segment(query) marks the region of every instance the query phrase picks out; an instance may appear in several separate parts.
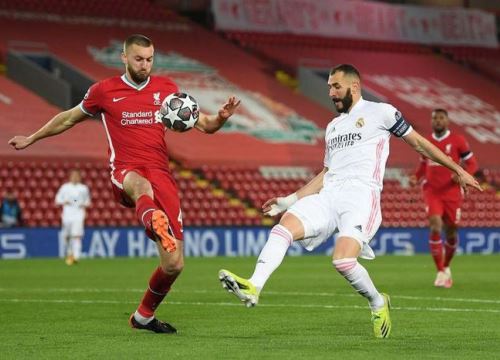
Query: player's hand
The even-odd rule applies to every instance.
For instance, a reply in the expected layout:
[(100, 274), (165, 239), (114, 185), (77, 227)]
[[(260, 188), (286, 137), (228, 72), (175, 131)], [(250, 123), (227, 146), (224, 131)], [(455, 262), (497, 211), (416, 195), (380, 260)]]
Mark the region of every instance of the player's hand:
[(17, 150), (20, 150), (25, 148), (32, 144), (32, 140), (29, 139), (31, 138), (24, 136), (16, 136), (14, 137), (8, 141), (8, 144), (12, 146)]
[(468, 187), (471, 187), (476, 189), (482, 192), (483, 190), (481, 186), (478, 182), (474, 177), (464, 170), (463, 170), (456, 174), (457, 176), (457, 182), (464, 190), (466, 192), (468, 191)]
[(218, 112), (218, 116), (223, 119), (225, 120), (227, 119), (234, 114), (235, 111), (238, 107), (241, 101), (236, 99), (236, 97), (232, 96), (228, 98), (228, 100), (221, 108)]
[(262, 205), (262, 210), (265, 215), (272, 216), (276, 215), (280, 212), (275, 212), (275, 210), (277, 202), (277, 198), (273, 198), (268, 200)]
[(285, 197), (281, 197), (273, 198), (267, 201), (263, 204), (262, 209), (265, 215), (270, 216), (274, 216), (280, 214), (286, 210), (298, 200), (296, 193), (291, 194)]

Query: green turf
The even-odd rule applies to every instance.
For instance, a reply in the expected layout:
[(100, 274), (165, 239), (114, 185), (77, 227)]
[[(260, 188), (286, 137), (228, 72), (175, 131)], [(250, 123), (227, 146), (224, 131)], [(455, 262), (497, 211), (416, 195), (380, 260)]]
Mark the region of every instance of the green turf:
[(168, 297), (168, 303), (161, 305), (156, 315), (178, 327), (178, 335), (159, 335), (130, 329), (127, 324), (128, 315), (134, 311), (149, 277), (156, 264), (154, 259), (85, 260), (76, 266), (68, 267), (60, 260), (0, 261), (0, 358), (5, 359), (17, 358), (44, 359), (74, 358), (231, 359), (426, 359), (430, 358), (465, 359), (500, 359), (500, 256), (462, 256), (455, 259), (453, 271), (455, 283), (452, 289), (433, 289), (434, 271), (430, 256), (398, 257), (380, 257), (371, 262), (363, 261), (379, 289), (391, 294), (393, 327), (391, 339), (379, 340), (372, 338), (370, 315), (366, 301), (353, 292), (345, 280), (335, 272), (328, 257), (305, 256), (287, 258), (268, 283), (256, 308), (246, 309), (233, 297), (223, 291), (217, 279), (218, 268), (227, 268), (246, 277), (253, 269), (255, 258), (187, 258), (185, 270)]

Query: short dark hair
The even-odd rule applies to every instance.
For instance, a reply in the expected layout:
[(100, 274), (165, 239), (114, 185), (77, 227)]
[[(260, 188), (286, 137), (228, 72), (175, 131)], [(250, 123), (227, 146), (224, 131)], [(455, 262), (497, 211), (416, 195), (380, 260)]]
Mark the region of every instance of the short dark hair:
[(125, 40), (124, 45), (124, 49), (126, 49), (130, 46), (134, 44), (137, 45), (144, 47), (149, 47), (153, 45), (153, 41), (144, 35), (140, 34), (132, 34)]
[(432, 111), (433, 113), (438, 112), (444, 113), (447, 117), (448, 115), (448, 114), (447, 110), (446, 110), (442, 108), (437, 108)]
[(337, 72), (342, 72), (347, 75), (353, 75), (357, 77), (357, 78), (361, 80), (361, 76), (359, 70), (358, 72), (357, 68), (350, 64), (339, 64), (332, 68), (329, 75), (333, 75)]

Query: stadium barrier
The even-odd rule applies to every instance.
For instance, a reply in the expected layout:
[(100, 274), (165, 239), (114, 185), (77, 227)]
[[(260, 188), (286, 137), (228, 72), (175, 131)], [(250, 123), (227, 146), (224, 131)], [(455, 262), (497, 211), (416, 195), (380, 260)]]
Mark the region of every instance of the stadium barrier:
[(66, 109), (72, 107), (71, 98), (71, 86), (66, 80), (59, 77), (60, 72), (55, 70), (49, 71), (51, 60), (50, 55), (46, 53), (33, 53), (27, 54), (18, 52), (10, 49), (7, 54), (7, 74), (9, 78), (42, 97), (50, 103), (56, 106)]
[[(191, 227), (184, 231), (185, 255), (189, 257), (238, 256), (257, 256), (266, 241), (270, 228), (266, 227)], [(146, 237), (143, 230), (137, 227), (116, 228), (118, 227), (100, 228), (86, 228), (83, 242), (82, 257), (93, 258), (132, 257), (145, 257), (156, 256), (156, 245)], [(38, 257), (64, 257), (64, 241), (59, 237), (59, 228), (12, 228), (10, 229), (0, 229), (0, 259), (18, 259)], [(410, 255), (428, 252), (428, 230), (424, 228), (385, 228), (379, 230), (371, 245), (377, 255), (393, 254), (398, 255)], [(487, 254), (500, 253), (500, 228), (465, 228), (460, 230), (460, 243), (457, 253), (466, 254)], [(289, 256), (298, 256), (305, 254), (330, 255), (334, 244), (335, 239), (331, 239), (310, 253), (296, 243), (287, 251)]]

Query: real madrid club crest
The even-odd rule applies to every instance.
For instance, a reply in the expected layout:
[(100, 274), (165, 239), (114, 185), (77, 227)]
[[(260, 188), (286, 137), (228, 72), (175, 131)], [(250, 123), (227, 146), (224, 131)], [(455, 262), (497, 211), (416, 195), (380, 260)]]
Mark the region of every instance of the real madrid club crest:
[(360, 118), (356, 121), (355, 126), (358, 128), (360, 128), (364, 126), (365, 124), (364, 119), (362, 118)]

